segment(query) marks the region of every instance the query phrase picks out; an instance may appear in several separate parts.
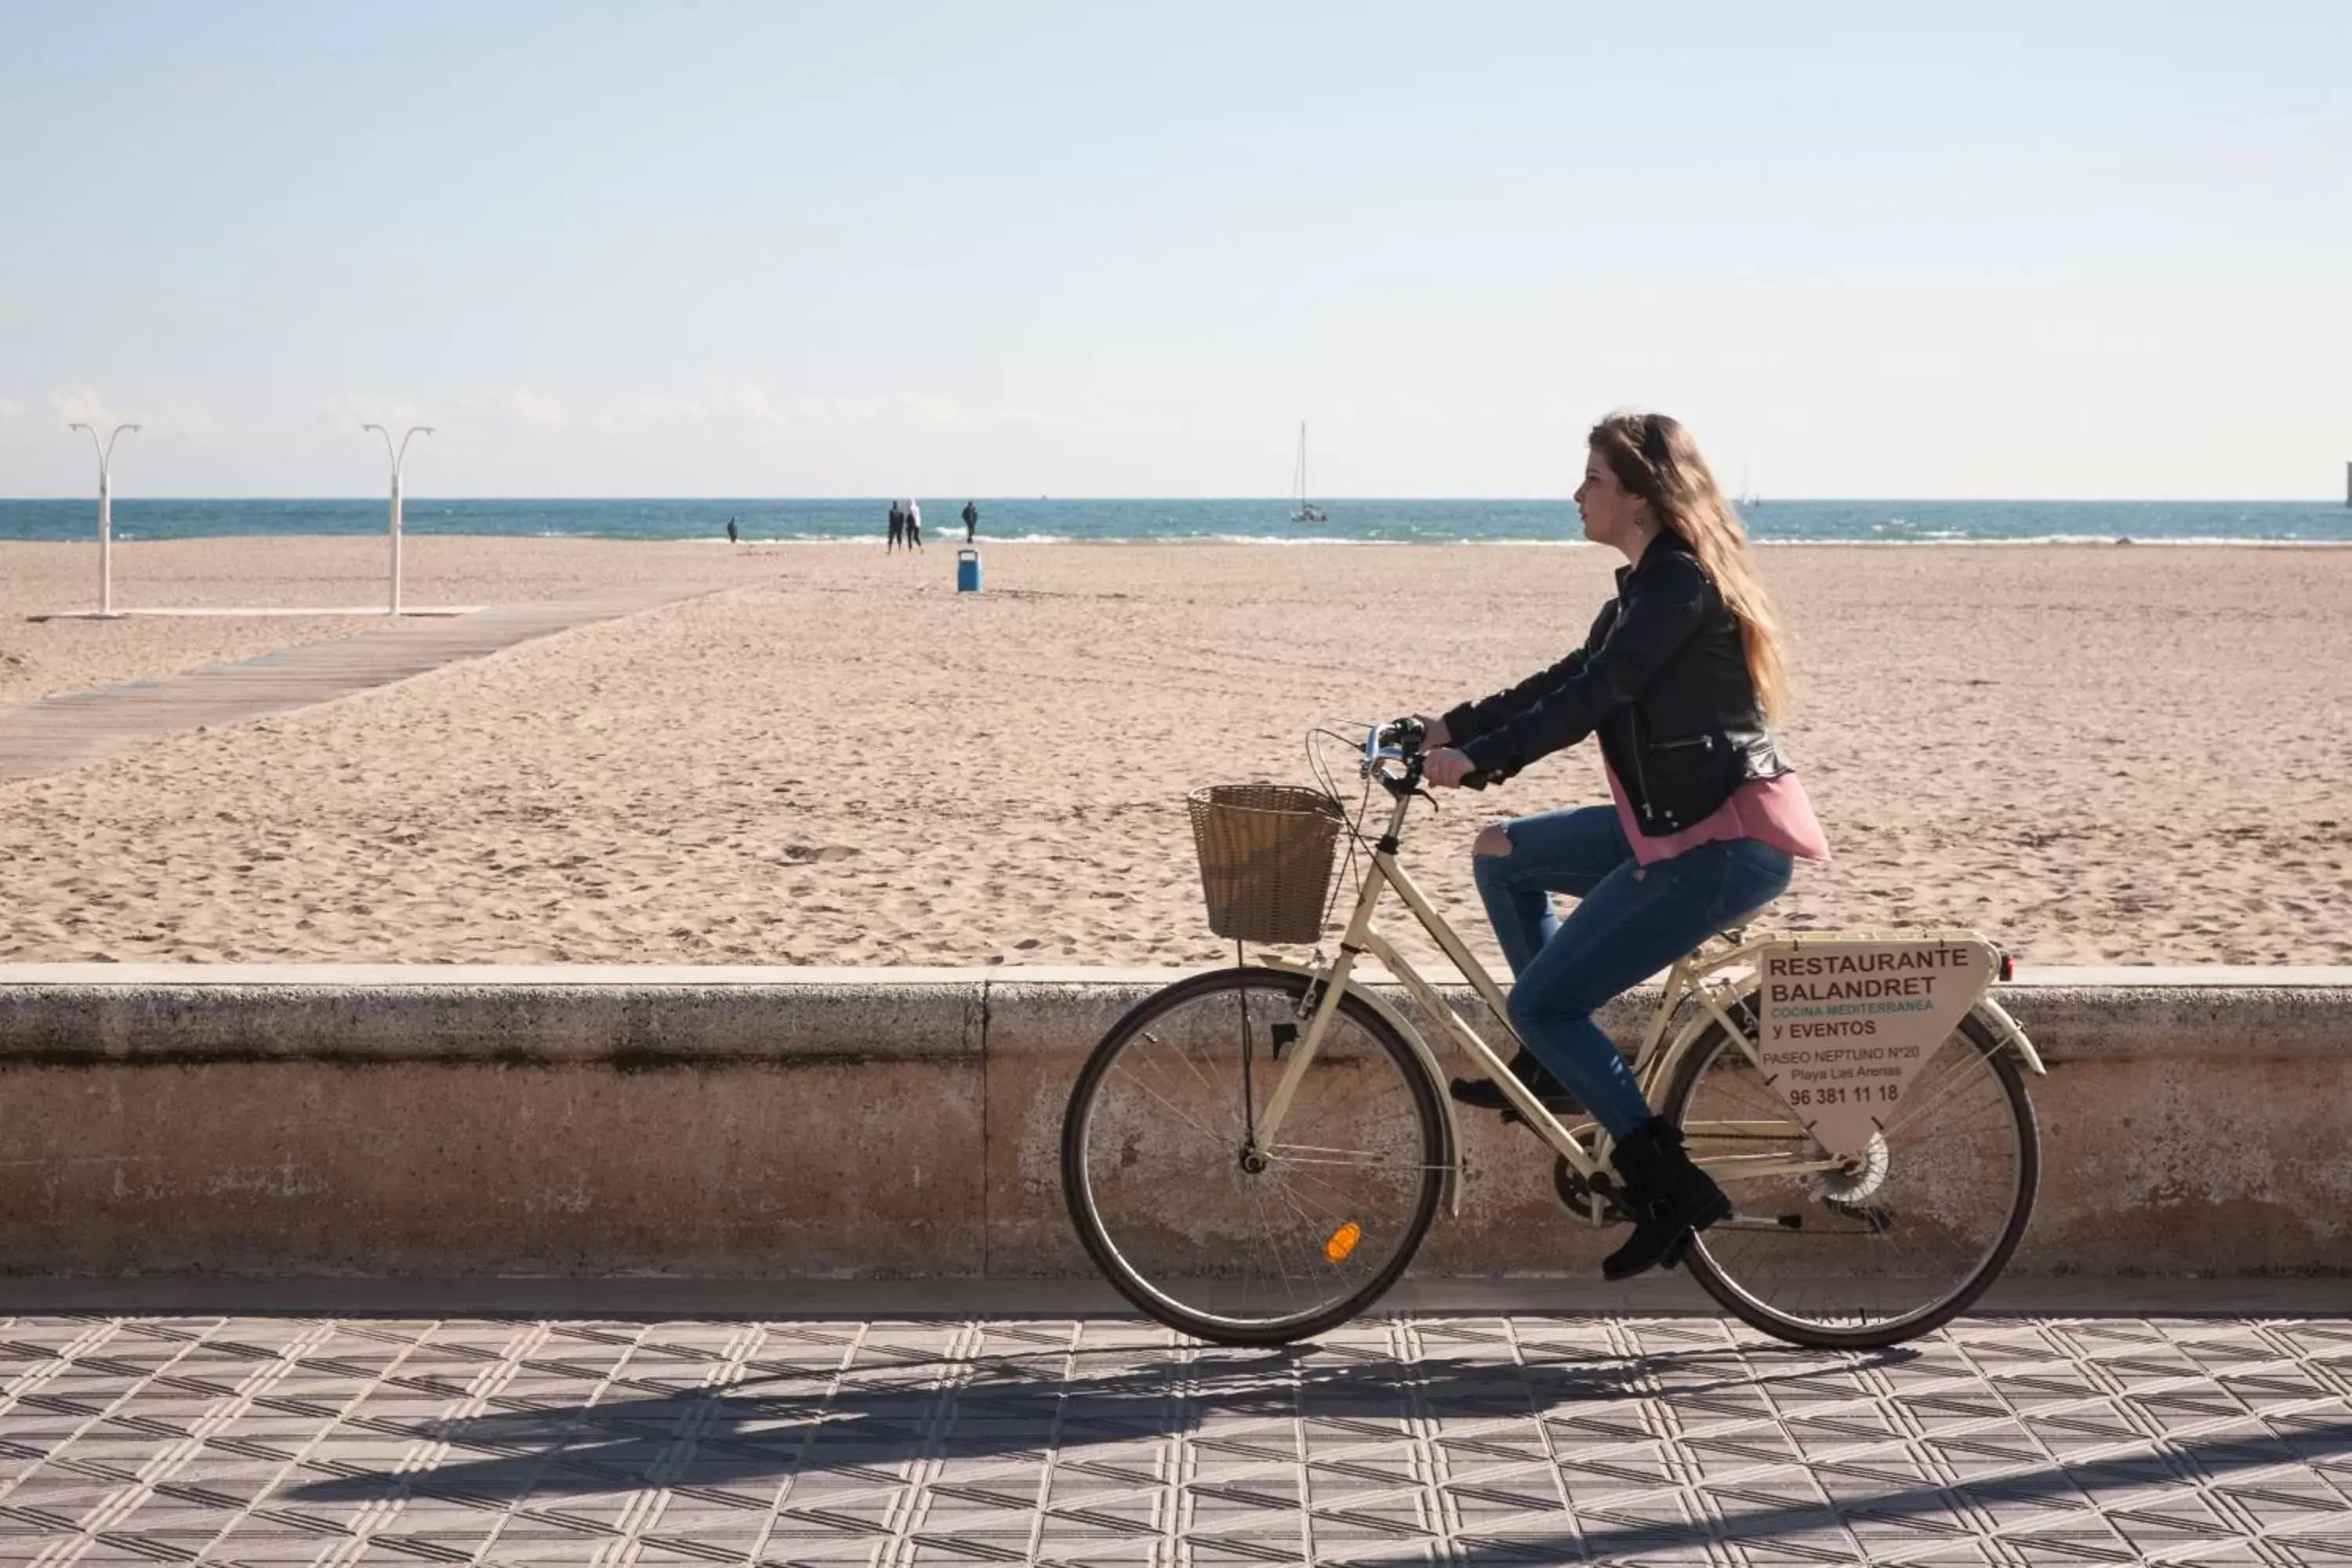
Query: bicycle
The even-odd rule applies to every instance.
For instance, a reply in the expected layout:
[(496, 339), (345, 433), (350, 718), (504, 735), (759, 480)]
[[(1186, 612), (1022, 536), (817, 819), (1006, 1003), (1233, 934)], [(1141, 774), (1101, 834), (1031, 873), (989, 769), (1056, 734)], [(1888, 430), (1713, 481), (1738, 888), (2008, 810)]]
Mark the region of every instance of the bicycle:
[[(1396, 861), (1409, 808), (1423, 790), (1417, 722), (1367, 725), (1361, 746), (1362, 800), (1350, 820), (1317, 761), (1324, 789), (1289, 791), (1327, 830), (1308, 921), (1318, 934), (1339, 889), (1329, 868), (1338, 833), (1369, 854), (1335, 960), (1301, 964), (1268, 955), (1179, 981), (1136, 1004), (1097, 1044), (1073, 1086), (1063, 1125), (1064, 1196), (1086, 1251), (1130, 1303), (1169, 1328), (1213, 1343), (1277, 1345), (1327, 1331), (1370, 1307), (1410, 1265), (1444, 1202), (1459, 1214), (1460, 1138), (1431, 1043), (1398, 1007), (1354, 977), (1359, 958), (1377, 959), (1427, 1018), (1506, 1093), (1514, 1116), (1555, 1152), (1554, 1184), (1570, 1212), (1594, 1227), (1626, 1222), (1605, 1131), (1554, 1117), (1378, 930), (1375, 908), (1392, 890), (1468, 984), (1507, 1040), (1517, 1043), (1502, 991)], [(1632, 1067), (1650, 1103), (1682, 1129), (1690, 1154), (1733, 1198), (1735, 1215), (1696, 1236), (1682, 1261), (1717, 1303), (1757, 1330), (1802, 1346), (1885, 1347), (1935, 1330), (1973, 1302), (2006, 1266), (2030, 1220), (2040, 1172), (2039, 1135), (2021, 1070), (2046, 1071), (2025, 1033), (1989, 994), (2011, 961), (1976, 931), (1747, 933), (1731, 927), (1675, 963)], [(1279, 938), (1222, 922), (1203, 837), (1213, 928), (1241, 942), (1304, 941), (1297, 917)], [(1385, 830), (1368, 843), (1362, 828), (1374, 784), (1392, 797)], [(1292, 846), (1291, 892), (1318, 874), (1298, 871)]]

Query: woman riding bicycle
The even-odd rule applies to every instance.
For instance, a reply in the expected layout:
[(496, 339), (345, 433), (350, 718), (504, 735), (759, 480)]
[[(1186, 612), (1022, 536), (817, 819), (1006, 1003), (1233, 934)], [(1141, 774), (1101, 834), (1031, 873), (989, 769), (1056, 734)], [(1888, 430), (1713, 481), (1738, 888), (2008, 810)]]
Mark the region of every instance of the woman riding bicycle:
[[(1612, 1136), (1633, 1236), (1602, 1267), (1612, 1281), (1678, 1261), (1692, 1235), (1732, 1213), (1719, 1187), (1685, 1154), (1680, 1132), (1652, 1110), (1621, 1052), (1591, 1016), (1604, 1003), (1765, 906), (1790, 884), (1794, 858), (1827, 858), (1827, 847), (1801, 786), (1769, 728), (1786, 695), (1777, 623), (1748, 553), (1746, 536), (1685, 426), (1663, 415), (1616, 414), (1591, 429), (1584, 480), (1574, 494), (1587, 539), (1619, 550), (1628, 563), (1580, 648), (1510, 689), (1423, 720), (1427, 783), (1454, 787), (1474, 773), (1506, 779), (1538, 758), (1597, 733), (1613, 804), (1545, 813), (1487, 826), (1473, 845), (1475, 879), (1515, 978), (1510, 1018), (1528, 1048), (1510, 1068), (1555, 1109), (1581, 1103)], [(1502, 1091), (1488, 1080), (1455, 1080), (1454, 1099), (1476, 1107), (1507, 1109)], [(1553, 892), (1580, 900), (1564, 921), (1552, 909)]]

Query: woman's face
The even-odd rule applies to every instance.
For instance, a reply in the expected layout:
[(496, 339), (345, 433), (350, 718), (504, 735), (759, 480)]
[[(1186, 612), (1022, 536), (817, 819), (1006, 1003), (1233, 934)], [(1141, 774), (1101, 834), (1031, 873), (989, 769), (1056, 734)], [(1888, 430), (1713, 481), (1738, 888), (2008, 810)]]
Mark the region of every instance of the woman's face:
[(1572, 496), (1582, 521), (1586, 538), (1594, 542), (1621, 549), (1640, 537), (1647, 504), (1627, 491), (1598, 450), (1589, 447), (1584, 479)]

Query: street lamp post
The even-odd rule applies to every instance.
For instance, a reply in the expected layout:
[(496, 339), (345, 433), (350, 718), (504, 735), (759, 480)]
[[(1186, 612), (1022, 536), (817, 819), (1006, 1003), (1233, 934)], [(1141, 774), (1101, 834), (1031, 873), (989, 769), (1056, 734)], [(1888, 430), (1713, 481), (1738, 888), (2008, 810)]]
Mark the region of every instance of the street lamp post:
[(402, 611), (402, 498), (401, 477), (406, 446), (415, 434), (434, 434), (434, 426), (410, 426), (394, 448), (389, 431), (383, 426), (371, 423), (362, 425), (362, 431), (373, 430), (383, 437), (391, 463), (389, 513), (390, 568), (390, 595), (389, 614), (396, 617)]
[(120, 424), (101, 446), (94, 428), (87, 424), (74, 421), (68, 429), (83, 431), (90, 437), (100, 462), (98, 510), (100, 580), (100, 616), (113, 616), (110, 580), (110, 459), (115, 442), (122, 433), (142, 430), (140, 424)]

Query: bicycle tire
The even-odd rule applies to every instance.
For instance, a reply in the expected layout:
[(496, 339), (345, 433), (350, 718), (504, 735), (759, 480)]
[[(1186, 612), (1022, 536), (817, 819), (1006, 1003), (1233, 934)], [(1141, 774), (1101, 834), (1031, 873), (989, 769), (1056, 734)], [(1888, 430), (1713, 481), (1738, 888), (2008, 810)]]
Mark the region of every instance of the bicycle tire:
[[(1938, 1049), (1965, 1048), (1990, 1072), (2013, 1135), (2016, 1163), (2007, 1213), (1976, 1266), (1933, 1299), (1884, 1320), (1844, 1326), (1778, 1310), (1738, 1278), (1746, 1268), (1731, 1262), (1738, 1237), (1759, 1235), (1757, 1230), (1700, 1232), (1684, 1257), (1693, 1277), (1725, 1310), (1764, 1333), (1801, 1346), (1837, 1349), (1884, 1348), (1934, 1331), (1971, 1305), (2003, 1270), (2030, 1224), (2038, 1187), (2040, 1162), (2038, 1127), (2016, 1059), (1989, 1026), (1972, 1011)], [(1678, 1065), (1665, 1098), (1666, 1116), (1692, 1138), (1694, 1156), (1705, 1157), (1704, 1142), (1686, 1127), (1692, 1104), (1712, 1065), (1733, 1042), (1718, 1022), (1698, 1038)], [(1724, 1184), (1737, 1207), (1746, 1184), (1732, 1179)], [(1803, 1231), (1793, 1230), (1782, 1241), (1790, 1248), (1803, 1245)], [(1743, 1054), (1728, 1070), (1754, 1073)], [(1734, 1014), (1754, 1016), (1752, 994)], [(1859, 1283), (1850, 1286), (1857, 1300), (1868, 1293)]]
[[(1415, 1257), (1435, 1215), (1452, 1159), (1451, 1126), (1423, 1059), (1377, 1011), (1357, 995), (1342, 994), (1330, 1029), (1283, 1126), (1286, 1134), (1318, 1110), (1308, 1103), (1318, 1072), (1386, 1061), (1402, 1099), (1389, 1121), (1412, 1120), (1412, 1129), (1396, 1128), (1389, 1141), (1399, 1157), (1381, 1163), (1319, 1161), (1313, 1154), (1343, 1152), (1318, 1147), (1297, 1163), (1277, 1152), (1262, 1171), (1248, 1172), (1238, 1133), (1232, 1139), (1230, 1171), (1205, 1130), (1188, 1139), (1201, 1169), (1163, 1183), (1180, 1202), (1196, 1194), (1213, 1205), (1222, 1181), (1229, 1193), (1272, 1173), (1293, 1174), (1306, 1163), (1338, 1164), (1340, 1172), (1307, 1177), (1327, 1191), (1281, 1200), (1296, 1211), (1297, 1224), (1253, 1195), (1262, 1230), (1269, 1212), (1300, 1240), (1308, 1205), (1327, 1204), (1350, 1171), (1370, 1172), (1379, 1185), (1397, 1188), (1399, 1219), (1374, 1267), (1359, 1270), (1342, 1294), (1303, 1305), (1299, 1310), (1254, 1315), (1213, 1308), (1202, 1299), (1214, 1275), (1183, 1287), (1169, 1271), (1133, 1258), (1148, 1242), (1168, 1247), (1171, 1237), (1213, 1268), (1221, 1268), (1219, 1242), (1235, 1239), (1213, 1215), (1187, 1227), (1152, 1211), (1147, 1195), (1139, 1216), (1108, 1217), (1092, 1158), (1098, 1112), (1114, 1124), (1123, 1113), (1106, 1106), (1106, 1089), (1139, 1042), (1171, 1049), (1149, 1032), (1205, 1003), (1211, 1018), (1231, 992), (1244, 1035), (1251, 1029), (1249, 993), (1262, 994), (1296, 1017), (1310, 977), (1287, 971), (1244, 965), (1194, 976), (1156, 992), (1129, 1009), (1098, 1042), (1073, 1085), (1063, 1124), (1062, 1171), (1065, 1200), (1076, 1233), (1092, 1261), (1130, 1303), (1162, 1325), (1206, 1342), (1244, 1346), (1281, 1345), (1324, 1332), (1362, 1313), (1390, 1288)], [(1121, 1138), (1118, 1176), (1106, 1174), (1101, 1185), (1126, 1187), (1129, 1168), (1142, 1163), (1138, 1140), (1167, 1142), (1130, 1115)], [(1248, 1120), (1237, 1100), (1225, 1109), (1235, 1130)], [(1156, 1170), (1134, 1177), (1139, 1193), (1149, 1194)], [(1213, 1100), (1223, 1093), (1213, 1078), (1195, 1069)], [(1257, 1243), (1283, 1268), (1283, 1255), (1262, 1235)], [(1353, 1243), (1329, 1268), (1340, 1269), (1357, 1247)], [(1189, 1112), (1171, 1106), (1177, 1119), (1201, 1128)], [(1266, 1089), (1280, 1068), (1267, 1063)], [(1354, 1220), (1343, 1218), (1327, 1247)]]

